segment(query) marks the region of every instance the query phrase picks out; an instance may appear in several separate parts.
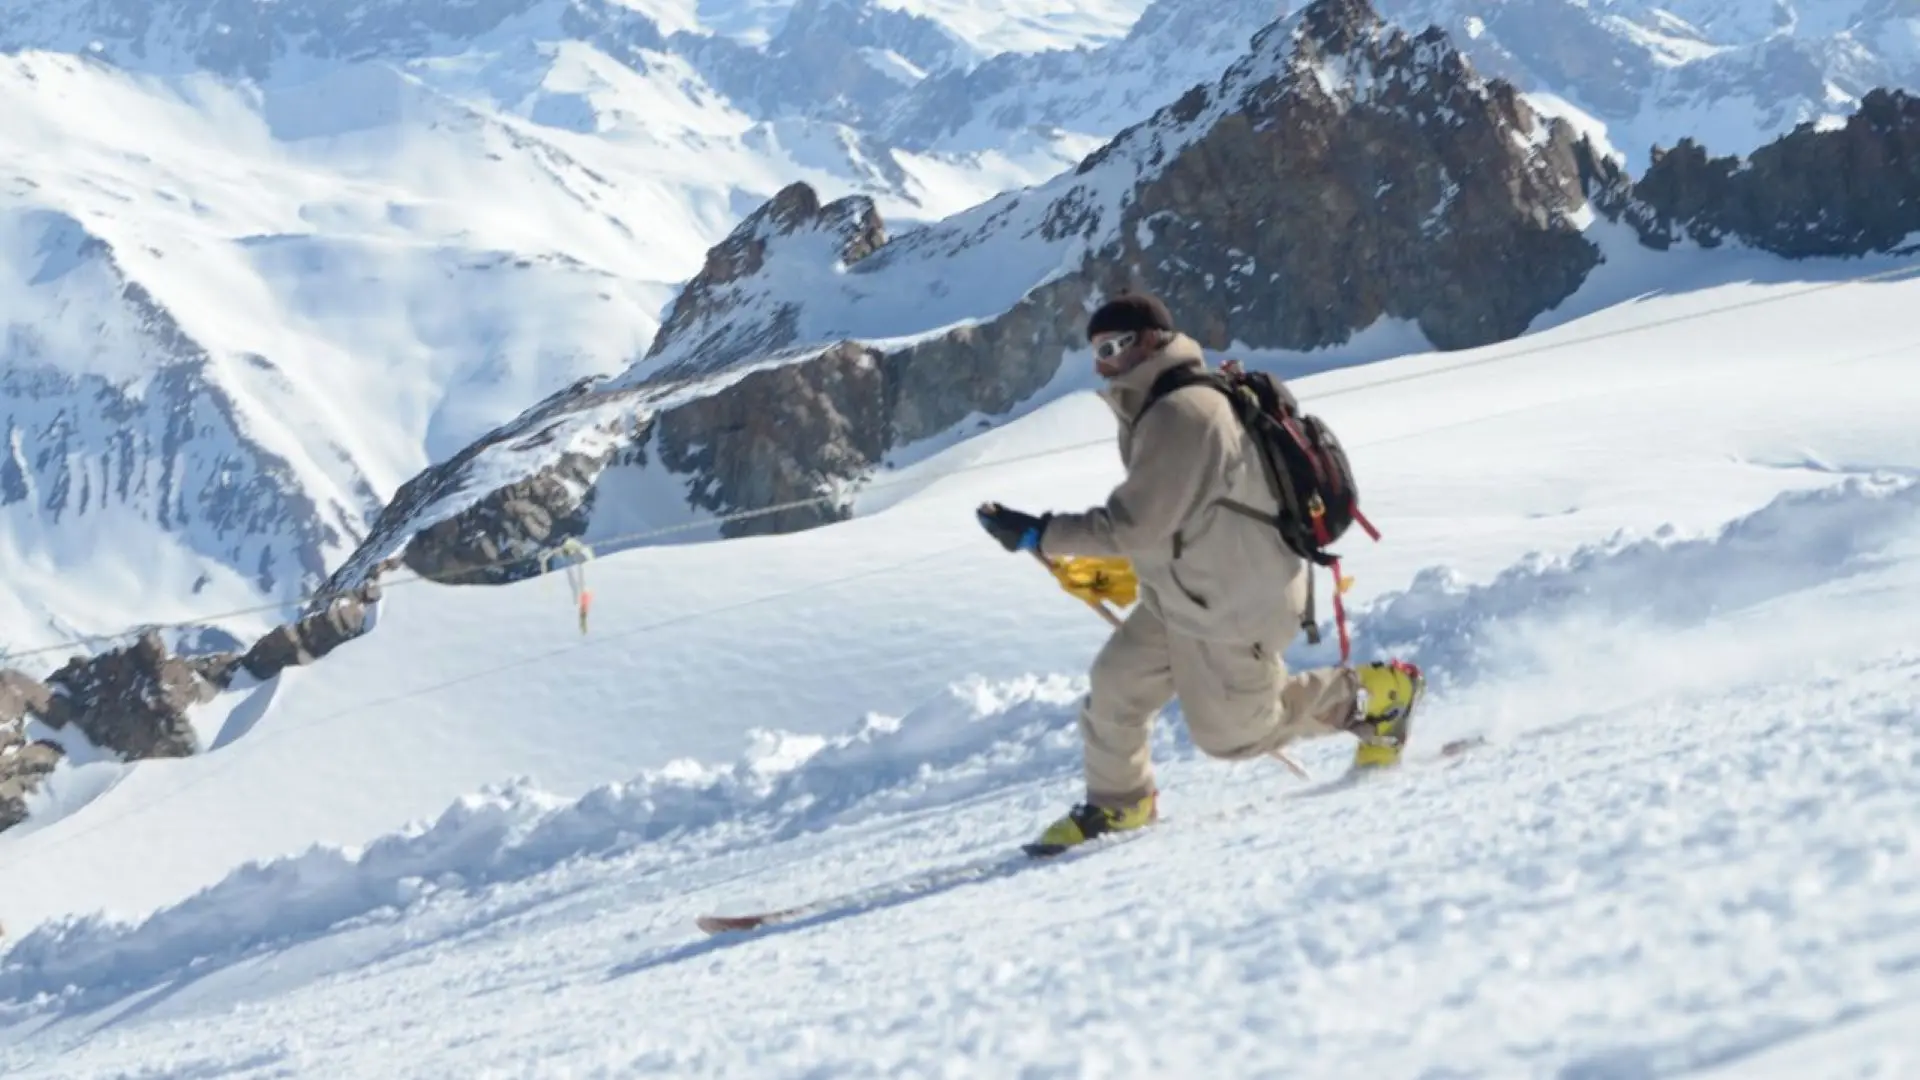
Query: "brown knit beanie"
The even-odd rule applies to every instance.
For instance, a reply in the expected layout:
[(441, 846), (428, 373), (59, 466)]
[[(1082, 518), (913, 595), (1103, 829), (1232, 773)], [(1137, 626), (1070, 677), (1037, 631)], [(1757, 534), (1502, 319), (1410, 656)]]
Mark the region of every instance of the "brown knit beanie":
[(1139, 332), (1153, 330), (1171, 332), (1175, 329), (1168, 307), (1158, 298), (1148, 293), (1130, 293), (1124, 293), (1097, 309), (1088, 321), (1087, 334), (1089, 340), (1102, 333), (1127, 332)]

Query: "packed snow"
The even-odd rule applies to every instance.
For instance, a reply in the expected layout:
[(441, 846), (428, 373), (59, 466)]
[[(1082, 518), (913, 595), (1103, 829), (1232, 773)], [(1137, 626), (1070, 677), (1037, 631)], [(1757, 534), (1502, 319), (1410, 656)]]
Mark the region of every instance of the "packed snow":
[[(1911, 631), (1920, 600), (1920, 337), (1905, 329), (1920, 283), (1888, 259), (1795, 264), (1727, 251), (1681, 256), (1675, 276), (1596, 275), (1583, 310), (1505, 345), (1344, 365), (1294, 378), (1296, 392), (1348, 442), (1381, 543), (1348, 543), (1356, 654), (1415, 658), (1434, 680), (1404, 772), (1353, 786), (1338, 781), (1349, 740), (1300, 747), (1308, 783), (1267, 761), (1226, 766), (1198, 755), (1173, 709), (1155, 731), (1164, 821), (1103, 850), (1031, 865), (1011, 853), (1080, 793), (1074, 707), (1106, 625), (978, 531), (970, 509), (986, 497), (1035, 511), (1097, 502), (1118, 477), (1110, 413), (1065, 372), (1062, 396), (873, 482), (855, 520), (806, 533), (633, 550), (586, 563), (594, 619), (581, 633), (560, 574), (497, 588), (394, 587), (372, 635), (232, 698), (203, 720), (222, 745), (193, 760), (64, 765), (27, 826), (0, 835), (0, 1071), (22, 1076), (808, 1075), (1061, 1072), (1110, 1074), (1895, 1076), (1920, 1068), (1908, 1031), (1920, 1009), (1920, 653)], [(692, 918), (821, 900), (826, 906), (753, 936), (703, 936)], [(1289, 652), (1295, 666), (1332, 661), (1332, 636)], [(1442, 744), (1475, 735), (1486, 744), (1442, 760)], [(1313, 357), (1258, 357), (1305, 372)]]

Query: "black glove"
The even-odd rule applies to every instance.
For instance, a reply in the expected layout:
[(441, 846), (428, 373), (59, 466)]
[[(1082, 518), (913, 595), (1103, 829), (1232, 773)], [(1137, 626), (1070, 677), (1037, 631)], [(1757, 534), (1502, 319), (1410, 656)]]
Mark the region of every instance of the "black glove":
[(1036, 517), (989, 502), (982, 505), (977, 511), (977, 516), (983, 528), (1009, 552), (1024, 550), (1038, 552), (1040, 538), (1052, 514)]

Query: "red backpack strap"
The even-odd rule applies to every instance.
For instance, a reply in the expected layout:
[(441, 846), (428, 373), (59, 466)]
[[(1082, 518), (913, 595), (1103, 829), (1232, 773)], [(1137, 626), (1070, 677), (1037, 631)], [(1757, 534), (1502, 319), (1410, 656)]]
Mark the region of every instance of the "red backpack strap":
[(1343, 599), (1343, 581), (1339, 558), (1334, 558), (1331, 563), (1330, 569), (1334, 579), (1333, 604), (1340, 645), (1341, 664), (1346, 666), (1349, 662), (1351, 653), (1351, 642)]

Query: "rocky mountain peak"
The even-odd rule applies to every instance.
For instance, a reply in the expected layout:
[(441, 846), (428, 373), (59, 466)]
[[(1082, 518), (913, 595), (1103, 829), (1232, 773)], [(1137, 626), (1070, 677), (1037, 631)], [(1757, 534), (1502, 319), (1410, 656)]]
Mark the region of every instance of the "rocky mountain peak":
[(765, 291), (749, 284), (763, 273), (773, 252), (780, 251), (786, 272), (828, 274), (859, 262), (888, 242), (887, 230), (871, 199), (857, 194), (822, 204), (816, 190), (802, 181), (788, 185), (741, 222), (726, 239), (710, 250), (704, 267), (677, 296), (648, 353), (648, 361), (664, 358), (702, 370), (723, 366), (753, 352), (777, 350), (793, 343), (794, 303), (759, 304)]
[[(1442, 30), (1412, 34), (1383, 22), (1365, 0), (1318, 0), (1255, 37), (1252, 50), (1211, 87), (1199, 86), (1082, 162), (1080, 190), (1063, 195), (1048, 223), (1055, 236), (1076, 233), (1104, 241), (1097, 276), (1103, 289), (1144, 286), (1166, 297), (1205, 345), (1309, 349), (1338, 344), (1384, 316), (1412, 321), (1440, 348), (1466, 347), (1507, 338), (1571, 293), (1599, 257), (1574, 220), (1584, 202), (1571, 127), (1541, 121), (1508, 84), (1480, 77)], [(1125, 190), (1117, 201), (1090, 193)]]
[(1291, 36), (1297, 55), (1304, 57), (1342, 55), (1357, 51), (1373, 41), (1385, 23), (1367, 0), (1316, 0), (1301, 10), (1297, 28)]
[(1520, 100), (1515, 88), (1503, 80), (1488, 78), (1477, 70), (1448, 33), (1435, 24), (1415, 32), (1384, 20), (1366, 0), (1318, 0), (1302, 9), (1291, 34), (1281, 34), (1284, 24), (1275, 24), (1254, 38), (1254, 56), (1280, 54), (1286, 88), (1298, 92), (1317, 92), (1341, 107), (1360, 104), (1404, 111), (1425, 120), (1451, 118), (1451, 106), (1496, 105), (1504, 122), (1531, 131), (1531, 112), (1516, 112), (1512, 104)]

